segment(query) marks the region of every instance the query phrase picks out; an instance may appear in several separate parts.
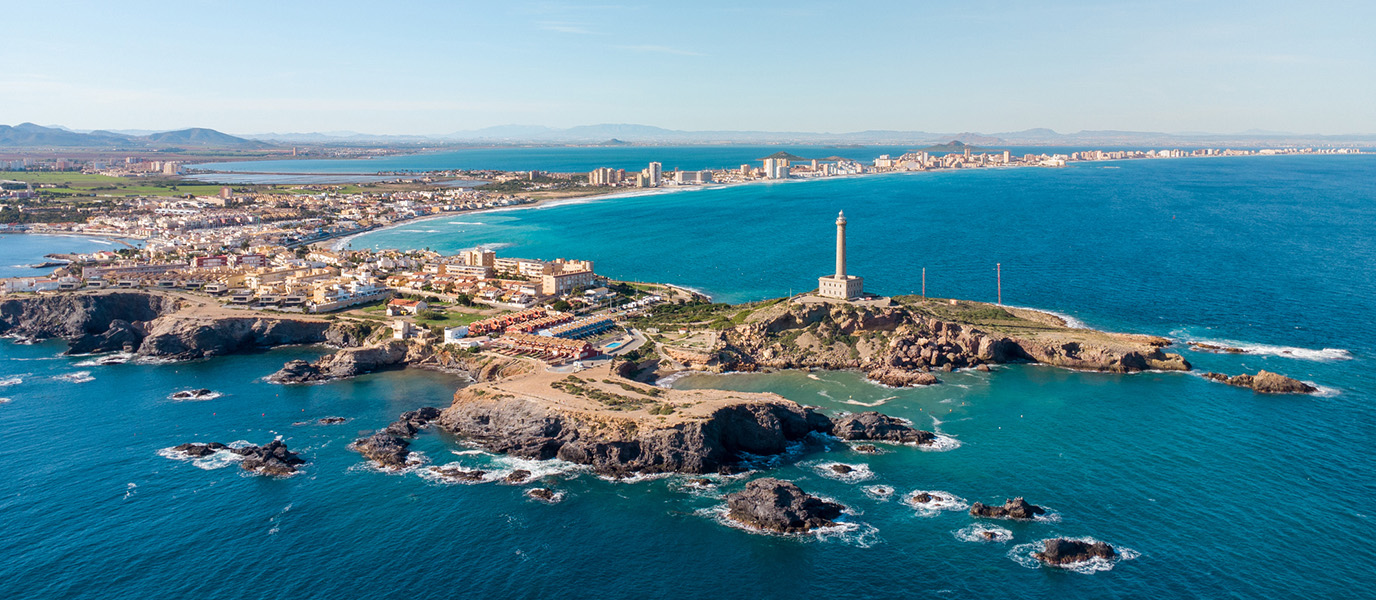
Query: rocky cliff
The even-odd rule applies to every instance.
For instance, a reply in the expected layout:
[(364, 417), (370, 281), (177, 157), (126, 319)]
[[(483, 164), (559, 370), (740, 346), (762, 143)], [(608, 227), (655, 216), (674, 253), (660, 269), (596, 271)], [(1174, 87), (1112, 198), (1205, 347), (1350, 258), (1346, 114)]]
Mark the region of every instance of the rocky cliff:
[(1147, 370), (1188, 370), (1192, 367), (1179, 354), (1167, 354), (1161, 349), (1172, 342), (1162, 338), (1109, 333), (1067, 327), (1045, 313), (964, 302), (940, 304), (928, 300), (863, 306), (834, 302), (778, 303), (736, 316), (748, 314), (740, 324), (718, 331), (713, 351), (685, 352), (666, 344), (662, 354), (692, 369), (751, 371), (761, 369), (809, 368), (864, 371), (872, 379), (893, 386), (933, 384), (939, 380), (932, 372), (1012, 362), (1036, 362), (1070, 368), (1123, 373)]
[(849, 440), (879, 440), (913, 444), (931, 443), (935, 436), (873, 412), (833, 419), (826, 415), (771, 394), (741, 394), (712, 390), (665, 390), (612, 378), (610, 368), (603, 366), (571, 377), (542, 370), (489, 384), (474, 385), (457, 391), (451, 406), (435, 421), (441, 428), (492, 451), (539, 459), (557, 458), (592, 467), (596, 472), (615, 475), (668, 472), (691, 473), (731, 472), (749, 457), (782, 454), (790, 444), (814, 432), (839, 435)]
[(101, 294), (66, 294), (7, 299), (0, 303), (0, 335), (38, 339), (59, 338), (69, 341), (69, 353), (78, 354), (136, 349), (146, 334), (146, 327), (149, 322), (178, 310), (178, 302), (170, 297), (132, 292)]
[(198, 303), (170, 295), (145, 292), (99, 292), (59, 294), (7, 299), (0, 303), (0, 335), (41, 339), (60, 338), (69, 341), (69, 354), (121, 351), (132, 351), (142, 355), (186, 359), (228, 354), (245, 350), (282, 345), (324, 343), (345, 346), (360, 345), (371, 331), (369, 325), (348, 321), (327, 321), (303, 317), (271, 316), (246, 311), (243, 315), (207, 312)]

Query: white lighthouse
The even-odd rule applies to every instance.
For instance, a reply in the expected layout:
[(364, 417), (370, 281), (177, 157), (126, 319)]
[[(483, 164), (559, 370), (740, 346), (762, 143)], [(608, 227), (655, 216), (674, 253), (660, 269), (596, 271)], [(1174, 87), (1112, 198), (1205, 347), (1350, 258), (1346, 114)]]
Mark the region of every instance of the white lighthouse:
[(819, 295), (823, 297), (842, 299), (847, 300), (857, 298), (863, 295), (863, 278), (846, 274), (846, 227), (847, 221), (843, 212), (839, 212), (836, 222), (837, 229), (836, 248), (836, 266), (834, 275), (819, 277)]

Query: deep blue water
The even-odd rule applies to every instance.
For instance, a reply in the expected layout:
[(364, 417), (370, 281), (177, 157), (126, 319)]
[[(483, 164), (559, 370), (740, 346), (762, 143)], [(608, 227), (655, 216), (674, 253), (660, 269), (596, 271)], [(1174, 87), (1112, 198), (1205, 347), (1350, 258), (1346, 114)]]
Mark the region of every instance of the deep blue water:
[[(58, 357), (62, 344), (0, 345), (0, 430), (1, 598), (660, 597), (898, 597), (1013, 598), (1376, 597), (1365, 586), (1376, 566), (1373, 382), (1376, 202), (1376, 160), (1363, 156), (1142, 161), (1068, 168), (936, 173), (741, 187), (599, 200), (576, 205), (451, 217), (371, 234), (354, 243), (457, 249), (481, 243), (508, 244), (499, 255), (592, 258), (607, 276), (688, 284), (734, 302), (809, 288), (830, 266), (834, 212), (844, 209), (850, 220), (851, 267), (876, 292), (915, 291), (926, 266), (929, 294), (993, 300), (993, 263), (1004, 264), (1004, 302), (1057, 310), (1101, 328), (1243, 343), (1270, 354), (1238, 356), (1186, 353), (1201, 370), (1283, 372), (1325, 387), (1318, 397), (1265, 397), (1179, 373), (1092, 374), (1029, 365), (947, 375), (942, 385), (916, 390), (885, 390), (848, 373), (693, 376), (675, 385), (770, 391), (830, 410), (876, 409), (934, 428), (960, 444), (945, 453), (895, 447), (875, 457), (816, 442), (769, 471), (852, 507), (846, 530), (820, 539), (754, 535), (718, 523), (712, 510), (746, 479), (724, 481), (717, 492), (691, 492), (678, 477), (617, 484), (556, 464), (537, 465), (564, 499), (552, 505), (526, 500), (517, 486), (441, 485), (416, 475), (375, 473), (344, 446), (361, 431), (381, 427), (405, 409), (446, 403), (458, 381), (427, 372), (391, 372), (323, 385), (285, 388), (260, 381), (287, 360), (316, 354), (308, 347), (166, 365), (78, 366), (85, 358)], [(973, 503), (1021, 495), (1055, 510), (1059, 521), (1001, 525), (1015, 536), (1010, 543), (969, 542), (956, 535), (973, 522), (961, 510), (927, 514), (864, 490), (882, 483), (898, 491), (941, 490)], [(186, 441), (268, 441), (278, 435), (312, 461), (298, 477), (273, 480), (162, 457), (158, 450)], [(1092, 575), (1025, 566), (1010, 556), (1049, 535), (1091, 536), (1132, 551), (1134, 558)], [(508, 469), (531, 464), (478, 453), (432, 431), (415, 443), (432, 462)], [(865, 467), (872, 477), (850, 483), (825, 477), (819, 468), (832, 460)], [(204, 402), (173, 402), (166, 395), (186, 387), (211, 387), (227, 395)], [(326, 415), (350, 417), (344, 426), (290, 425)], [(94, 379), (83, 383), (52, 378), (80, 371)]]

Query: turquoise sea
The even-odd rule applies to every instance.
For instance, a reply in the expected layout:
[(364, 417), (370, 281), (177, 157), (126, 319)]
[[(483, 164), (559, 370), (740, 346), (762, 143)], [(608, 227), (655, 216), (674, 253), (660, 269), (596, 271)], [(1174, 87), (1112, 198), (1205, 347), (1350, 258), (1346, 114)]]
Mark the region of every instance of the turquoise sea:
[[(1366, 585), (1376, 568), (1376, 468), (1369, 449), (1376, 436), (1376, 327), (1371, 316), (1376, 308), (1376, 158), (1355, 156), (1135, 161), (1051, 169), (982, 170), (760, 185), (603, 199), (552, 207), (446, 217), (358, 237), (353, 244), (451, 249), (500, 244), (499, 255), (590, 258), (609, 277), (682, 283), (734, 302), (808, 289), (830, 267), (835, 211), (849, 216), (851, 268), (873, 292), (905, 293), (919, 289), (924, 266), (930, 295), (995, 299), (994, 263), (1003, 263), (1005, 303), (1059, 311), (1094, 327), (1243, 345), (1256, 355), (1186, 354), (1200, 371), (1279, 371), (1323, 386), (1318, 396), (1261, 396), (1180, 373), (1097, 374), (1026, 365), (947, 375), (939, 386), (913, 390), (879, 388), (850, 373), (695, 375), (673, 385), (774, 392), (830, 411), (876, 409), (937, 430), (953, 442), (942, 452), (894, 446), (881, 455), (856, 454), (833, 442), (815, 440), (762, 470), (852, 507), (844, 528), (801, 538), (751, 534), (718, 521), (721, 497), (749, 479), (721, 479), (715, 490), (693, 490), (678, 476), (612, 483), (558, 462), (536, 464), (488, 455), (431, 431), (414, 444), (435, 464), (454, 462), (496, 470), (533, 467), (563, 496), (555, 505), (526, 499), (521, 488), (499, 484), (443, 485), (412, 474), (376, 473), (344, 446), (361, 432), (383, 426), (404, 409), (445, 404), (460, 380), (418, 371), (390, 372), (322, 385), (283, 388), (260, 380), (286, 361), (323, 351), (301, 347), (187, 363), (93, 366), (89, 357), (59, 357), (63, 344), (0, 345), (0, 514), (0, 598), (611, 598), (804, 597), (1097, 598), (1373, 598)], [(246, 477), (231, 465), (166, 459), (158, 451), (185, 441), (266, 442), (279, 435), (312, 462), (295, 478)], [(1011, 543), (966, 541), (972, 520), (962, 510), (923, 512), (898, 501), (916, 489), (957, 496), (954, 506), (1021, 495), (1053, 509), (1054, 518), (1031, 523), (990, 522), (1011, 532)], [(1131, 558), (1091, 574), (1028, 566), (1025, 545), (1055, 535), (1094, 537), (1127, 550)], [(202, 402), (172, 402), (169, 393), (204, 386), (225, 394)], [(850, 481), (825, 476), (832, 461), (857, 467)], [(291, 425), (329, 415), (349, 417), (343, 426)]]

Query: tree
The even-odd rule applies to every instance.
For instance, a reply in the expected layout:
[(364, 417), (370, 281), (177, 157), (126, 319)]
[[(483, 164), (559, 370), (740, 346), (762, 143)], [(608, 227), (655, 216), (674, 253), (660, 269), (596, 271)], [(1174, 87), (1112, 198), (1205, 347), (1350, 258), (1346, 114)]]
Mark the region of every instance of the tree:
[(551, 304), (552, 309), (557, 311), (564, 312), (569, 311), (572, 307), (567, 301), (563, 300), (558, 300)]

